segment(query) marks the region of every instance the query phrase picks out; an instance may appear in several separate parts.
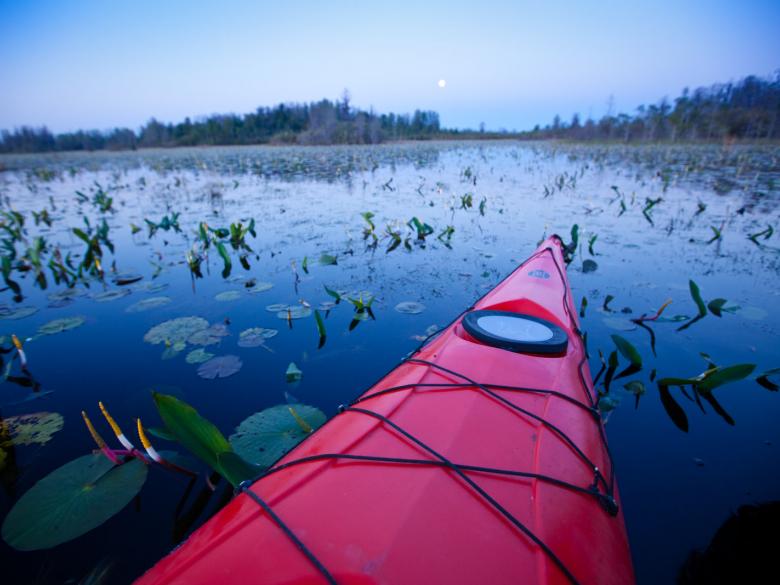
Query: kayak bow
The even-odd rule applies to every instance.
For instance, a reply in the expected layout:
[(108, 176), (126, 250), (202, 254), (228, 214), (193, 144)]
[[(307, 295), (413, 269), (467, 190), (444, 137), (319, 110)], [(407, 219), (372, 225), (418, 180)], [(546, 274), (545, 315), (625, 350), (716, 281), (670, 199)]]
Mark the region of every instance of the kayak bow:
[(502, 282), (367, 391), (258, 478), (239, 487), (241, 493), (138, 581), (140, 585), (222, 583), (388, 583), (506, 584), (527, 583), (625, 584), (634, 582), (630, 553), (611, 459), (564, 266), (561, 239), (553, 236)]

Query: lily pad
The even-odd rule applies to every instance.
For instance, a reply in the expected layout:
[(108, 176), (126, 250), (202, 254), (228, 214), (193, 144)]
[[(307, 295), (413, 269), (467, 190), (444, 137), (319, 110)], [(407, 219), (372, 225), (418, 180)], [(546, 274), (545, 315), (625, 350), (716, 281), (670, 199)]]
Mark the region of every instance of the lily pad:
[(221, 338), (230, 334), (227, 328), (224, 324), (211, 324), (208, 328), (196, 331), (187, 338), (187, 342), (194, 345), (208, 346), (218, 344), (221, 340)]
[(421, 303), (416, 302), (412, 301), (405, 301), (399, 303), (395, 306), (395, 310), (400, 313), (405, 314), (418, 314), (424, 311), (426, 307)]
[(25, 493), (9, 513), (2, 526), (2, 538), (15, 549), (25, 551), (47, 549), (71, 540), (101, 525), (127, 505), (141, 489), (147, 477), (147, 466), (136, 458), (117, 467), (102, 454), (81, 456), (57, 469), (41, 480)]
[(300, 381), (302, 377), (303, 373), (294, 362), (291, 362), (288, 367), (285, 374), (287, 383), (292, 383)]
[(245, 329), (239, 335), (238, 346), (248, 348), (253, 347), (257, 347), (264, 344), (266, 340), (278, 335), (278, 330), (259, 327)]
[(317, 408), (301, 404), (283, 404), (264, 410), (245, 419), (237, 428), (235, 433), (229, 437), (229, 441), (236, 453), (249, 462), (265, 467), (270, 466), (294, 447), (312, 431), (321, 426), (326, 420), (325, 414)]
[(265, 292), (273, 288), (273, 284), (266, 282), (257, 282), (255, 285), (247, 289), (247, 292), (254, 294)]
[(131, 292), (130, 289), (112, 289), (114, 290), (109, 290), (98, 293), (92, 295), (92, 299), (98, 302), (108, 302), (116, 300), (124, 297), (132, 293)]
[(281, 311), (285, 311), (288, 309), (289, 305), (280, 303), (275, 303), (277, 304), (272, 304), (265, 307), (267, 311), (276, 313)]
[(241, 368), (243, 363), (239, 357), (234, 355), (226, 355), (213, 358), (208, 361), (201, 364), (197, 371), (198, 375), (202, 378), (207, 379), (226, 378), (238, 372)]
[(231, 290), (225, 291), (214, 296), (215, 300), (222, 302), (232, 301), (240, 299), (242, 295), (241, 291), (235, 290)]
[(630, 321), (626, 319), (622, 319), (615, 317), (609, 317), (601, 319), (605, 325), (611, 329), (621, 331), (631, 331), (636, 329), (636, 325)]
[(753, 306), (747, 306), (739, 309), (738, 315), (746, 319), (753, 321), (760, 321), (766, 319), (769, 313), (764, 309), (759, 307)]
[(193, 316), (189, 317), (182, 317), (166, 321), (151, 328), (144, 336), (144, 341), (151, 344), (159, 344), (167, 341), (172, 344), (178, 341), (185, 341), (194, 333), (209, 327), (208, 321), (200, 317)]
[(80, 297), (85, 296), (86, 292), (82, 289), (74, 288), (68, 288), (60, 291), (54, 292), (47, 295), (48, 300), (52, 301), (71, 300)]
[(7, 417), (0, 420), (0, 447), (38, 444), (43, 445), (49, 442), (55, 433), (63, 428), (64, 420), (60, 413), (44, 412), (38, 412), (29, 414)]
[(291, 319), (299, 319), (309, 317), (312, 315), (312, 311), (310, 308), (299, 305), (295, 305), (297, 306), (292, 306), (280, 311), (276, 314), (277, 318), (284, 320)]
[(63, 318), (53, 320), (39, 327), (38, 332), (41, 335), (53, 335), (74, 329), (79, 327), (85, 323), (86, 319), (81, 316), (75, 316), (71, 317)]
[(168, 305), (171, 301), (170, 297), (161, 296), (159, 297), (150, 297), (137, 302), (129, 306), (125, 310), (125, 312), (132, 313), (137, 313)]
[(16, 320), (28, 317), (38, 312), (38, 308), (33, 306), (26, 306), (14, 307), (0, 306), (0, 319)]
[(115, 284), (122, 286), (132, 284), (137, 282), (143, 279), (142, 275), (134, 273), (123, 273), (115, 276), (113, 280)]
[(189, 352), (185, 358), (186, 363), (191, 364), (200, 364), (205, 362), (213, 358), (215, 354), (208, 352), (204, 348), (199, 348)]
[(591, 273), (597, 271), (598, 265), (595, 261), (590, 259), (585, 259), (582, 265), (582, 273)]
[(186, 343), (183, 341), (177, 341), (166, 347), (162, 354), (161, 359), (166, 360), (173, 359), (179, 354), (186, 349)]

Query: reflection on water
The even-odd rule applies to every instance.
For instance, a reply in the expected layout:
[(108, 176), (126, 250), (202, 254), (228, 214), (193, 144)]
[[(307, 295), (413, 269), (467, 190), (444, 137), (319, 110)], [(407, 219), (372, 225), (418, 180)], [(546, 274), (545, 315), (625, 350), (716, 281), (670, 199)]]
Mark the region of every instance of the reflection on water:
[[(568, 270), (588, 341), (593, 373), (603, 369), (599, 384), (638, 576), (642, 583), (671, 582), (691, 548), (703, 548), (726, 513), (743, 502), (776, 500), (780, 486), (776, 465), (778, 400), (772, 368), (777, 368), (779, 251), (777, 147), (619, 147), (544, 145), (501, 142), (310, 148), (216, 148), (1, 158), (2, 252), (9, 258), (0, 310), (4, 383), (0, 384), (0, 407), (5, 418), (32, 413), (60, 413), (65, 425), (43, 442), (2, 440), (0, 515), (4, 518), (19, 496), (54, 469), (89, 452), (95, 446), (79, 415), (104, 400), (123, 429), (133, 429), (136, 417), (158, 424), (150, 390), (176, 395), (196, 407), (228, 436), (248, 415), (287, 401), (307, 403), (331, 415), (437, 327), (445, 324), (529, 254), (544, 234), (558, 233), (571, 242), (574, 223), (578, 241)], [(108, 574), (111, 582), (127, 582), (159, 558), (223, 504), (231, 490), (222, 482), (214, 493), (203, 483), (153, 467), (137, 498), (103, 525), (54, 549), (22, 553), (0, 543), (8, 583), (57, 583)], [(192, 315), (208, 323), (195, 338), (143, 340), (156, 325)], [(241, 368), (226, 377), (197, 375), (207, 358), (238, 356)], [(27, 365), (23, 369), (10, 335), (22, 339)], [(744, 376), (722, 374), (738, 364), (755, 366)], [(301, 374), (292, 386), (285, 375), (292, 362)], [(659, 387), (659, 381), (671, 378), (691, 380)], [(690, 290), (695, 281), (704, 312)], [(229, 232), (240, 221), (241, 237)], [(313, 312), (322, 315), (323, 336)], [(755, 378), (769, 371), (763, 386)]]

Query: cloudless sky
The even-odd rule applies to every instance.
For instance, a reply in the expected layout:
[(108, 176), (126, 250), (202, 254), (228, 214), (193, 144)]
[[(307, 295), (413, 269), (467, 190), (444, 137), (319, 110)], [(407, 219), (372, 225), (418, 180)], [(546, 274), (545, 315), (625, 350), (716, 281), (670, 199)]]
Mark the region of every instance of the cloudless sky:
[[(408, 112), (417, 108), (438, 110), (444, 126), (522, 129), (549, 122), (557, 112), (567, 119), (575, 112), (599, 117), (605, 113), (609, 96), (614, 96), (615, 111), (633, 111), (637, 105), (677, 96), (683, 88), (735, 80), (749, 74), (770, 75), (780, 68), (780, 0), (495, 1), (422, 0), (389, 2), (322, 0), (315, 1), (85, 0), (0, 0), (0, 128), (46, 124), (54, 131), (121, 126), (136, 128), (153, 116), (166, 122), (213, 113), (246, 113), (259, 106), (339, 97), (348, 87), (355, 105), (380, 111)], [(446, 87), (438, 88), (438, 79), (446, 79)]]

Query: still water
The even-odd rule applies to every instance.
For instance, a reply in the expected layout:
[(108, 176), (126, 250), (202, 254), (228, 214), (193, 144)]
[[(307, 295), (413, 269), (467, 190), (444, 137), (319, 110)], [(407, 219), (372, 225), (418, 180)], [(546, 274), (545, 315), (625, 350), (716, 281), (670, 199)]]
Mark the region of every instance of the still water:
[[(576, 303), (582, 306), (594, 374), (615, 350), (614, 333), (628, 340), (642, 357), (642, 370), (612, 382), (602, 401), (639, 583), (671, 583), (691, 550), (705, 548), (717, 529), (739, 506), (779, 500), (780, 400), (772, 373), (761, 386), (755, 378), (779, 366), (780, 235), (772, 233), (780, 215), (780, 148), (765, 146), (610, 147), (510, 143), (434, 143), (364, 147), (294, 148), (251, 147), (0, 157), (3, 254), (9, 258), (6, 286), (0, 299), (3, 375), (0, 387), (0, 414), (8, 421), (0, 438), (0, 519), (4, 519), (20, 497), (47, 474), (96, 448), (79, 412), (85, 409), (103, 437), (118, 447), (96, 404), (101, 400), (135, 443), (135, 419), (159, 427), (151, 390), (174, 395), (193, 405), (228, 437), (248, 415), (285, 402), (309, 404), (329, 416), (395, 364), (427, 334), (445, 325), (527, 256), (545, 234), (559, 233), (567, 242), (576, 223), (580, 245), (568, 270)], [(52, 548), (22, 552), (0, 542), (5, 583), (129, 582), (177, 544), (231, 497), (223, 481), (212, 493), (202, 478), (191, 486), (187, 477), (152, 467), (136, 498), (94, 530)], [(658, 379), (695, 377), (712, 365), (755, 364), (750, 375), (713, 390), (714, 403), (674, 386), (660, 392)], [(59, 258), (76, 273), (88, 247), (73, 228), (90, 238), (100, 233), (102, 278), (85, 274), (72, 287), (56, 282), (48, 260)], [(172, 319), (198, 316), (219, 332), (175, 344), (144, 341), (152, 327)], [(694, 280), (704, 301), (724, 308), (690, 324), (699, 311), (688, 286)], [(255, 225), (236, 250), (219, 228)], [(372, 299), (372, 319), (354, 321), (355, 307), (347, 299)], [(198, 226), (206, 222), (210, 240), (223, 240), (231, 269), (213, 244), (205, 250)], [(673, 301), (648, 331), (630, 320), (655, 313), (668, 300)], [(210, 378), (200, 362), (208, 357), (234, 356), (217, 363), (222, 377)], [(23, 339), (28, 368), (23, 372), (10, 335)], [(322, 348), (312, 308), (320, 312), (327, 334)], [(42, 279), (30, 262), (41, 238)], [(299, 381), (289, 384), (286, 373), (291, 362), (303, 373)], [(188, 252), (202, 260), (196, 278), (185, 258)], [(412, 217), (433, 229), (422, 241)], [(175, 444), (151, 437), (158, 449), (177, 449)], [(240, 333), (263, 327), (267, 339)], [(187, 466), (206, 473), (204, 465), (188, 459)], [(344, 298), (338, 306), (325, 287)], [(618, 351), (619, 373), (628, 364)]]

